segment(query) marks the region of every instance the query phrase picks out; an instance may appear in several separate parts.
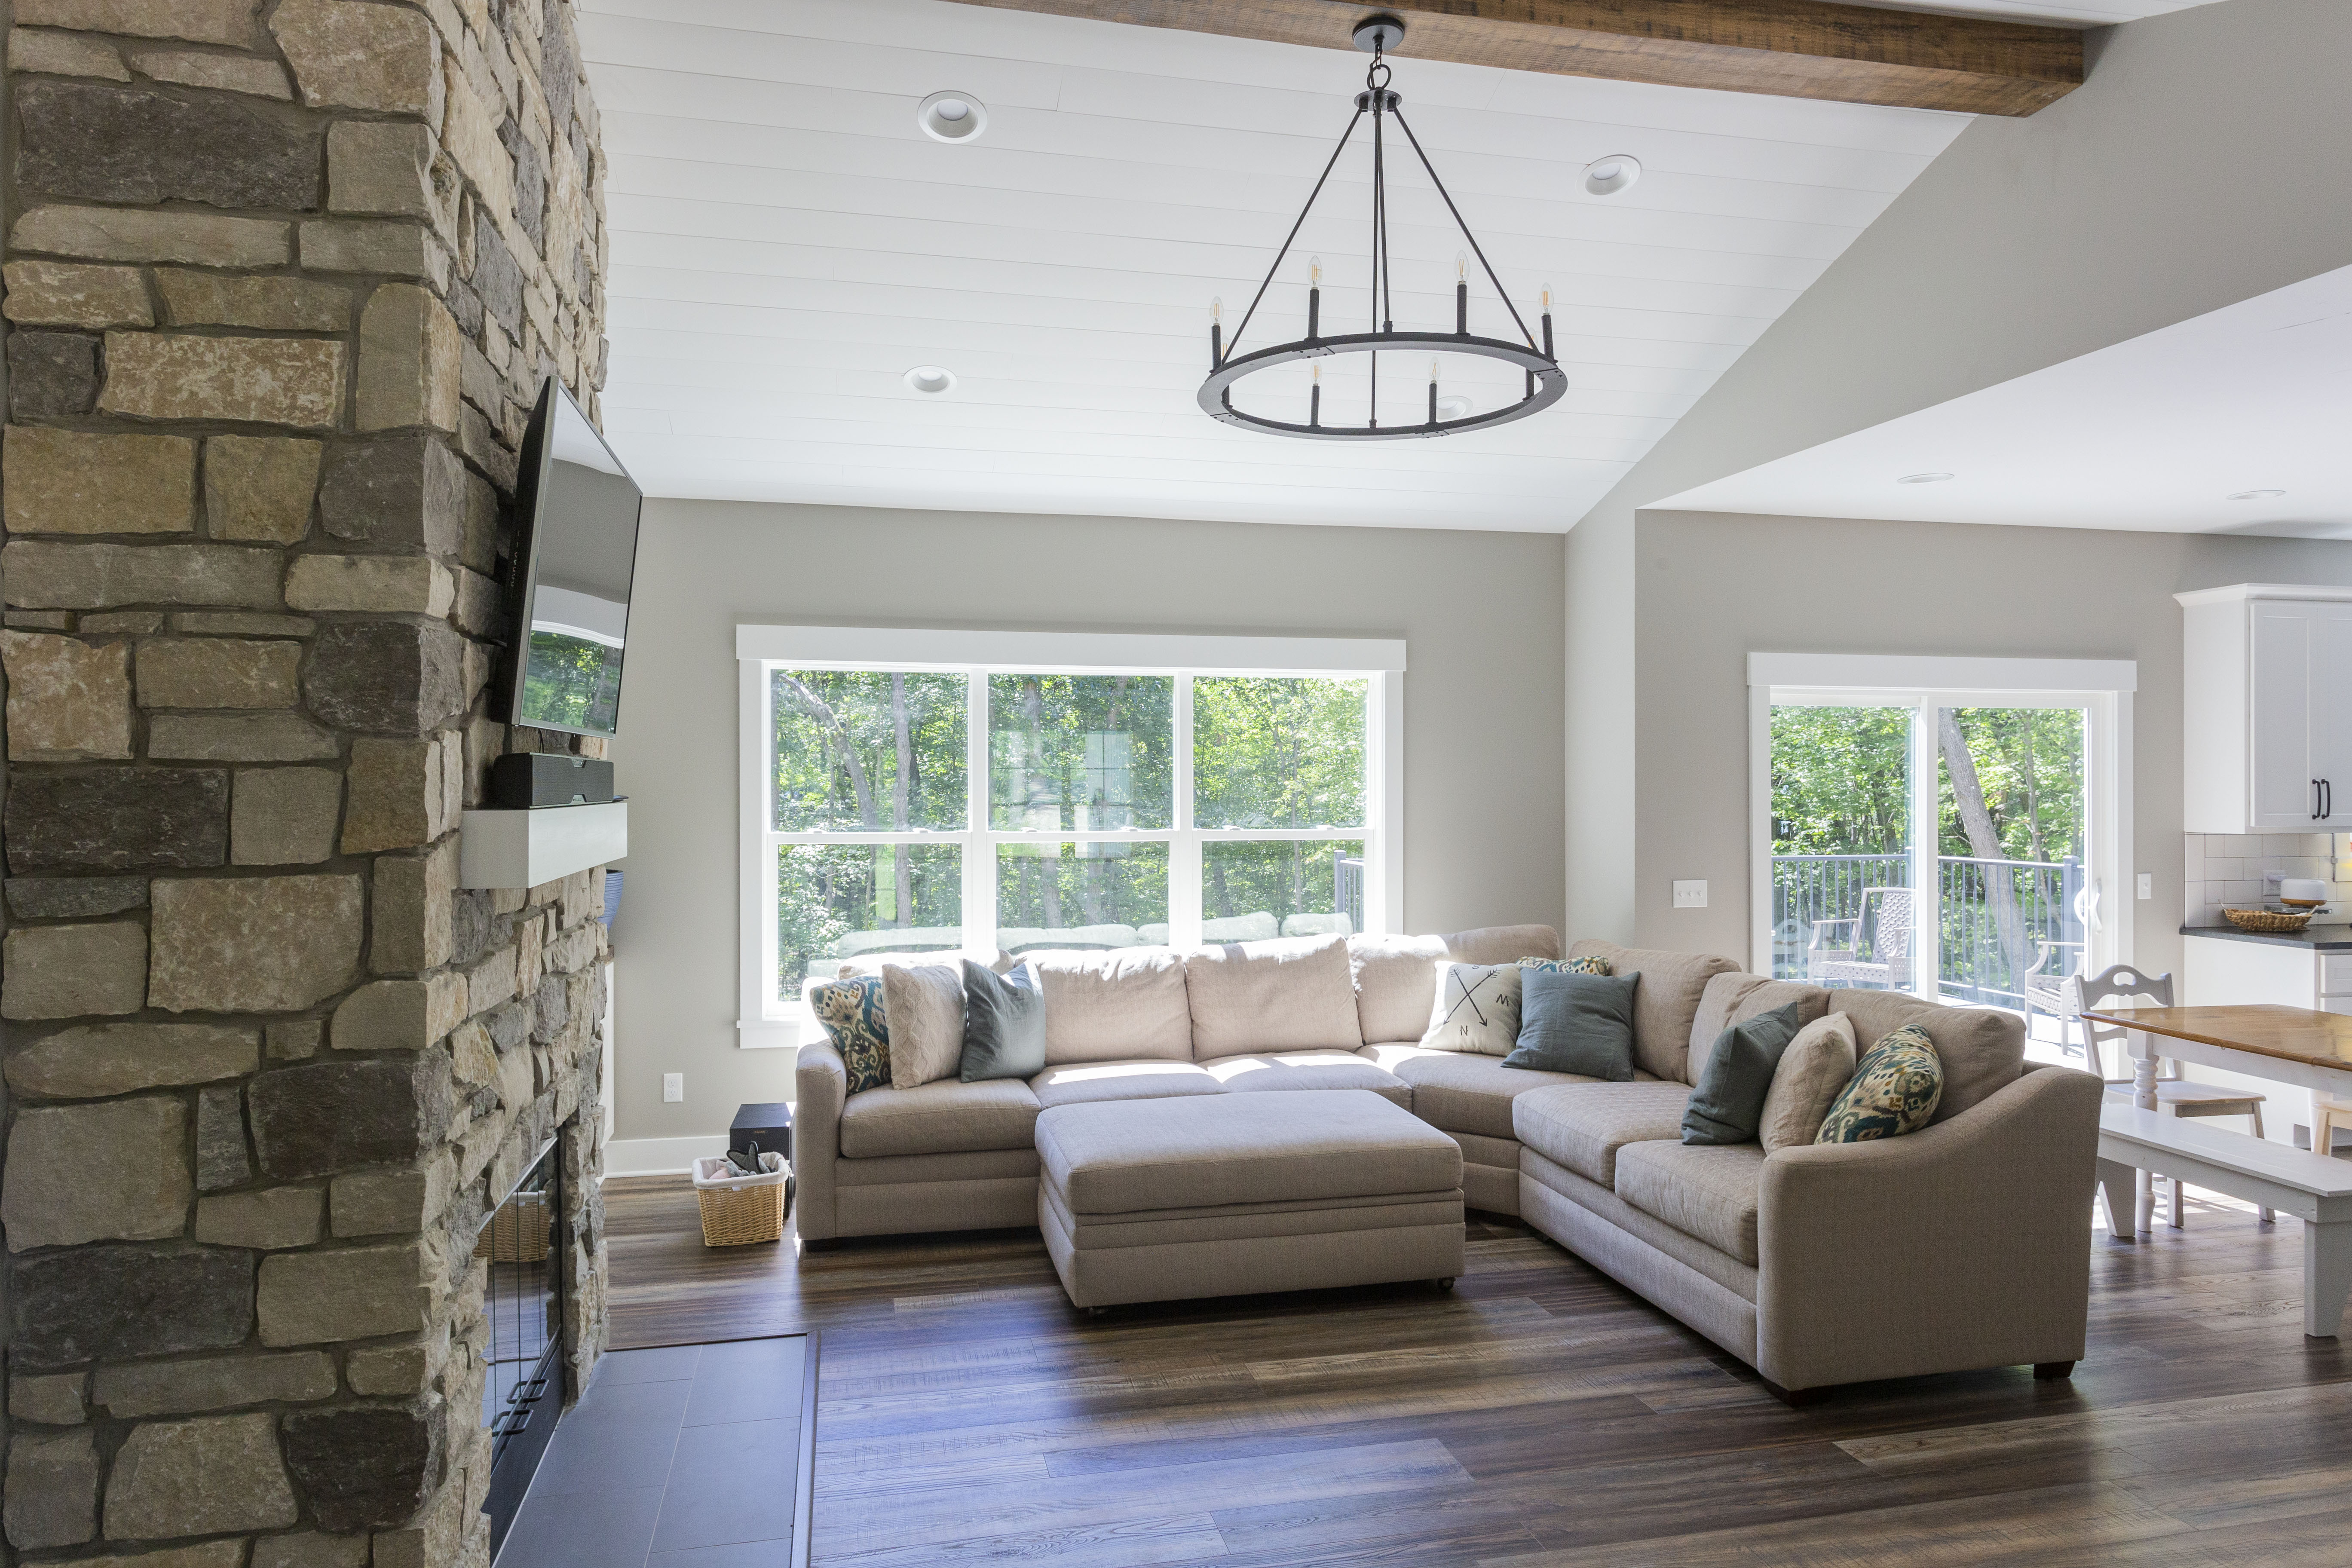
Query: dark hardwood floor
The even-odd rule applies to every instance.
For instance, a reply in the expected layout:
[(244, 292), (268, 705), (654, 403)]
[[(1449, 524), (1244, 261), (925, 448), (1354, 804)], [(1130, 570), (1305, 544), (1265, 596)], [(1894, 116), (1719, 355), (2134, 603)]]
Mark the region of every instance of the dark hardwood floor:
[(2135, 1248), (2095, 1240), (2090, 1349), (2071, 1383), (2037, 1384), (2024, 1368), (1850, 1387), (1801, 1412), (1780, 1405), (1747, 1368), (1517, 1221), (1473, 1215), (1470, 1271), (1450, 1296), (1423, 1285), (1124, 1309), (1091, 1321), (1068, 1307), (1034, 1232), (855, 1241), (798, 1258), (792, 1245), (706, 1250), (683, 1178), (607, 1182), (613, 1344), (619, 1348), (821, 1330), (814, 1562), (866, 1568), (919, 1563), (1349, 1565), (2073, 1564), (2352, 1564), (2352, 1352), (2300, 1333), (2300, 1224), (2258, 1228), (2249, 1209), (2192, 1201), (2189, 1227)]

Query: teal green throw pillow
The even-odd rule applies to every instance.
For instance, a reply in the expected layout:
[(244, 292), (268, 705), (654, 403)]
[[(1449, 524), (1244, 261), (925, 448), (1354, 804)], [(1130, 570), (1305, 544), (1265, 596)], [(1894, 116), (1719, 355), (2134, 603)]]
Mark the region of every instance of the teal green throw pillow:
[(1908, 1133), (1928, 1124), (1939, 1101), (1944, 1080), (1939, 1058), (1925, 1026), (1910, 1024), (1885, 1037), (1858, 1063), (1854, 1074), (1832, 1106), (1815, 1142), (1823, 1144), (1874, 1141)]
[(964, 1037), (960, 1069), (961, 1080), (967, 1083), (1003, 1078), (1030, 1079), (1044, 1070), (1045, 1064), (1045, 1004), (1032, 967), (1024, 962), (1001, 976), (985, 966), (965, 959), (962, 963), (965, 1003)]
[(1734, 1144), (1757, 1142), (1764, 1106), (1779, 1060), (1801, 1026), (1798, 1002), (1731, 1026), (1719, 1035), (1687, 1102), (1682, 1123), (1682, 1142), (1690, 1145)]
[(842, 1056), (847, 1078), (846, 1092), (853, 1095), (890, 1083), (889, 1051), (881, 978), (877, 975), (848, 978), (813, 987), (808, 994), (810, 1006)]
[(1521, 1021), (1515, 1048), (1503, 1058), (1503, 1067), (1575, 1074), (1610, 1081), (1630, 1081), (1633, 1076), (1633, 999), (1639, 973), (1612, 976), (1522, 963)]

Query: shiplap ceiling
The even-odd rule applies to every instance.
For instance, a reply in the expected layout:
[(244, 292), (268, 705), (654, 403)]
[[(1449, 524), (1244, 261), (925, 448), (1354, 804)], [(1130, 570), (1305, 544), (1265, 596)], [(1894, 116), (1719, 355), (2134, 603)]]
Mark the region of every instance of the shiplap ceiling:
[[(611, 369), (602, 405), (606, 435), (650, 495), (973, 510), (1548, 531), (1570, 528), (1964, 126), (1964, 116), (1402, 61), (1396, 70), (1409, 117), (1522, 310), (1549, 282), (1570, 395), (1549, 411), (1510, 426), (1438, 440), (1348, 444), (1286, 440), (1218, 425), (1196, 408), (1213, 297), (1237, 321), (1342, 129), (1367, 61), (1353, 54), (918, 0), (585, 0), (581, 28), (609, 157)], [(1303, 331), (1307, 256), (1326, 262), (1325, 321), (1354, 323), (1367, 315), (1369, 154), (1343, 158), (1244, 348)], [(1391, 169), (1397, 321), (1449, 325), (1458, 238), (1418, 168)], [(919, 101), (943, 89), (971, 92), (988, 107), (986, 134), (969, 145), (933, 142), (915, 124)], [(2174, 0), (2027, 6), (1993, 1), (1952, 9), (2101, 21), (2179, 8)], [(1430, 363), (1382, 363), (1384, 418), (1420, 417)], [(1642, 181), (1610, 199), (1582, 191), (1583, 165), (1612, 153), (1642, 159)], [(1252, 386), (1242, 405), (1303, 418), (1304, 374)], [(1444, 386), (1491, 408), (1513, 389), (1475, 365), (1444, 365)], [(926, 397), (901, 380), (918, 363), (952, 369), (955, 391)], [(1507, 335), (1507, 317), (1486, 287), (1473, 288), (1473, 330)], [(1325, 395), (1335, 416), (1363, 385), (1334, 368)]]

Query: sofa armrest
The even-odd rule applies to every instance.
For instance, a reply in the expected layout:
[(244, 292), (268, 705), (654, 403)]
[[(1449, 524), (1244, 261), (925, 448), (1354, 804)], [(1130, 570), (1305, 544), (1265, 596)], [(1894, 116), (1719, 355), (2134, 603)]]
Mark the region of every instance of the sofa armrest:
[(838, 1236), (835, 1165), (838, 1157), (839, 1121), (846, 1095), (846, 1071), (837, 1049), (828, 1039), (800, 1046), (795, 1075), (797, 1098), (793, 1116), (793, 1167), (796, 1188), (794, 1229), (803, 1240), (825, 1240)]
[(1790, 1389), (1944, 1371), (2080, 1359), (2085, 1337), (2094, 1177), (2103, 1085), (2092, 1073), (2030, 1066), (2011, 1084), (1951, 1120), (1895, 1139), (1779, 1150), (1765, 1162), (1759, 1208), (1758, 1367), (1768, 1379)]

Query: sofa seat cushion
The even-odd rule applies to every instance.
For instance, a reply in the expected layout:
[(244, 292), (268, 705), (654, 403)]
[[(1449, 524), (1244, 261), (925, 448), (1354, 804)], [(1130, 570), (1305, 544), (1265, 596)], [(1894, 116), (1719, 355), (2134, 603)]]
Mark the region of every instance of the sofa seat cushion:
[(1192, 1060), (1192, 1019), (1182, 958), (1168, 948), (1139, 948), (1108, 952), (1052, 951), (1026, 954), (1039, 977), (1046, 1017), (1045, 1059), (1048, 1065), (1153, 1058), (1181, 1061)]
[(1224, 1086), (1200, 1064), (1160, 1058), (1077, 1063), (1049, 1067), (1028, 1081), (1042, 1110), (1057, 1105), (1222, 1093)]
[(1237, 1054), (1198, 1064), (1225, 1089), (1237, 1091), (1324, 1089), (1369, 1089), (1409, 1110), (1412, 1107), (1413, 1090), (1407, 1082), (1351, 1050), (1305, 1050)]
[(1616, 1153), (1614, 1192), (1623, 1202), (1752, 1267), (1759, 1263), (1757, 1211), (1766, 1155), (1759, 1143), (1688, 1145), (1676, 1142), (1654, 1141), (1626, 1144)]
[(1514, 1131), (1518, 1141), (1557, 1163), (1604, 1187), (1614, 1187), (1618, 1152), (1628, 1145), (1656, 1140), (1678, 1140), (1690, 1087), (1676, 1082), (1655, 1080), (1632, 1083), (1586, 1082), (1546, 1087), (1520, 1097), (1512, 1106)]
[(1412, 1087), (1413, 1113), (1432, 1124), (1451, 1132), (1475, 1133), (1496, 1138), (1515, 1138), (1511, 1109), (1515, 1098), (1536, 1089), (1595, 1081), (1572, 1075), (1506, 1068), (1499, 1058), (1425, 1047), (1415, 1041), (1367, 1046), (1359, 1055)]
[(1073, 1215), (1148, 1213), (1222, 1205), (1459, 1191), (1462, 1154), (1454, 1141), (1376, 1094), (1359, 1090), (1301, 1090), (1276, 1094), (1234, 1094), (1155, 1101), (1118, 1101), (1055, 1107), (1036, 1119), (1035, 1138), (1046, 1181)]
[(1727, 959), (1706, 954), (1623, 948), (1604, 941), (1585, 939), (1572, 944), (1570, 958), (1598, 957), (1609, 961), (1612, 974), (1641, 973), (1633, 1000), (1635, 1065), (1662, 1079), (1689, 1083), (1694, 1079), (1687, 1061), (1696, 1020), (1706, 985), (1716, 975), (1736, 973), (1739, 966)]
[(859, 1158), (1018, 1149), (1030, 1145), (1040, 1109), (1037, 1096), (1020, 1079), (995, 1079), (967, 1084), (950, 1078), (904, 1090), (884, 1087), (851, 1096), (844, 1102), (839, 1123), (839, 1150), (844, 1158)]

